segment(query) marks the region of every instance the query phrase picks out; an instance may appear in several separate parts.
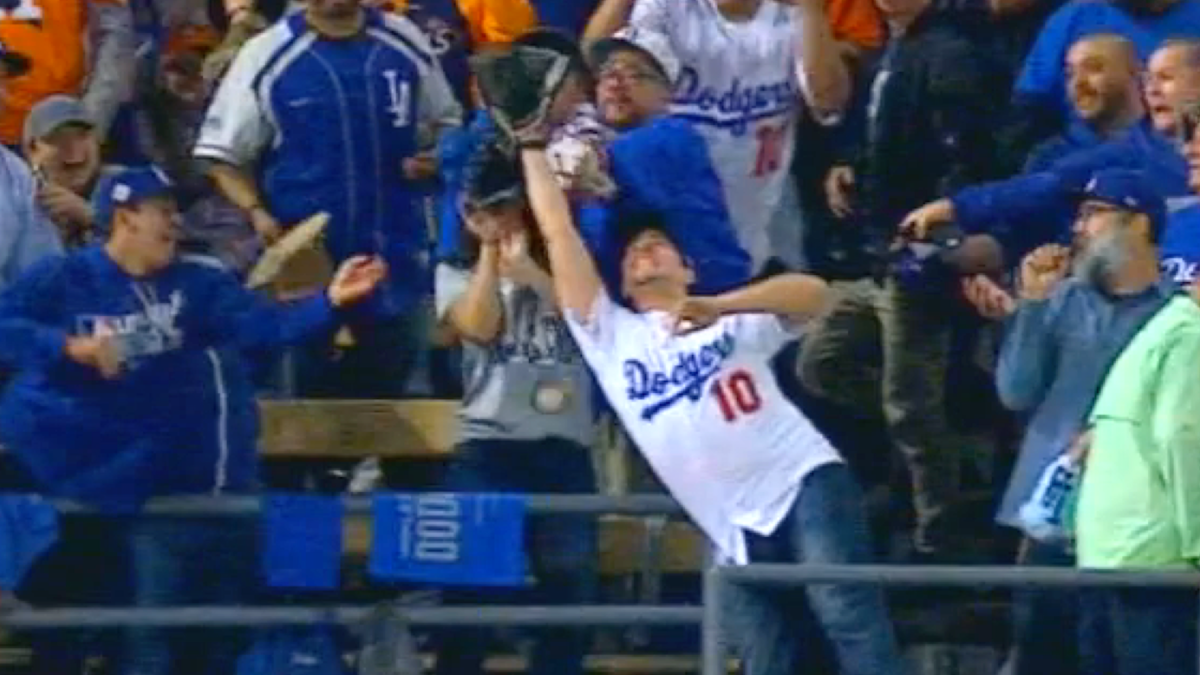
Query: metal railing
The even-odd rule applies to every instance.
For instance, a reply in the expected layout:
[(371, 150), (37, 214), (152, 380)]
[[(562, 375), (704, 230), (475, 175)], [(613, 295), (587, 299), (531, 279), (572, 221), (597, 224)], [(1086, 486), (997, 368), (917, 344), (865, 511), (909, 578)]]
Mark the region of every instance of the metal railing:
[[(727, 651), (724, 638), (724, 593), (731, 584), (758, 586), (799, 586), (830, 583), (847, 584), (875, 584), (885, 586), (991, 587), (1028, 588), (1124, 588), (1139, 587), (1200, 589), (1200, 573), (1191, 571), (1107, 571), (1064, 568), (1014, 566), (944, 566), (752, 564), (738, 567), (715, 566), (705, 572), (703, 595), (702, 660), (701, 675), (727, 675)], [(1200, 648), (1196, 660), (1200, 664)]]
[[(160, 608), (17, 608), (0, 616), (0, 626), (26, 630), (115, 626), (196, 627), (227, 626), (247, 627), (322, 624), (350, 625), (365, 621), (375, 606), (322, 606), (203, 606)], [(425, 626), (471, 625), (520, 626), (626, 626), (699, 625), (703, 616), (701, 606), (594, 605), (590, 606), (513, 606), (399, 607), (410, 624)], [(526, 511), (532, 514), (569, 514), (682, 515), (679, 505), (667, 495), (629, 495), (625, 496), (534, 494), (525, 495)], [(249, 517), (262, 511), (263, 496), (186, 496), (157, 498), (148, 502), (141, 513), (145, 516), (178, 518)], [(339, 496), (346, 514), (368, 514), (372, 510), (372, 496)], [(93, 514), (94, 510), (70, 501), (50, 500), (59, 512), (69, 516)]]
[[(714, 566), (705, 571), (701, 606), (598, 605), (587, 606), (407, 607), (399, 609), (412, 625), (435, 626), (461, 625), (550, 626), (702, 625), (702, 675), (725, 675), (728, 665), (723, 627), (725, 590), (731, 585), (774, 586), (800, 586), (819, 583), (877, 584), (884, 586), (919, 586), (1041, 588), (1128, 587), (1189, 588), (1200, 591), (1200, 574), (1188, 571), (1093, 571), (1064, 568), (986, 566), (801, 565), (755, 564), (738, 567)], [(90, 608), (17, 609), (0, 616), (0, 626), (23, 629), (117, 626), (151, 626), (170, 627), (353, 624), (366, 620), (374, 606), (345, 606), (325, 607), (285, 606), (271, 607), (205, 606), (144, 609), (140, 608)], [(681, 514), (681, 508), (666, 495), (607, 496), (595, 495), (528, 495), (526, 503), (529, 513), (551, 513), (648, 515)], [(144, 511), (149, 516), (175, 517), (250, 516), (262, 510), (260, 497), (222, 497), (156, 498)], [(371, 496), (342, 496), (347, 513), (369, 513), (372, 501)], [(62, 513), (70, 514), (90, 512), (77, 504), (54, 502)]]

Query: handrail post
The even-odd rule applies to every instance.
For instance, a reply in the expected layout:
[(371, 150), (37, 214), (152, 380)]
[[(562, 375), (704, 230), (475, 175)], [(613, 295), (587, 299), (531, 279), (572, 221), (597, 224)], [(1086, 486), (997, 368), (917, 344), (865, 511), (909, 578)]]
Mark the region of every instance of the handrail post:
[(725, 601), (724, 594), (727, 581), (723, 578), (721, 565), (716, 563), (710, 555), (710, 561), (704, 573), (702, 599), (703, 605), (701, 639), (702, 654), (701, 671), (702, 675), (727, 675), (728, 670), (723, 628), (722, 623), (724, 618), (722, 610)]

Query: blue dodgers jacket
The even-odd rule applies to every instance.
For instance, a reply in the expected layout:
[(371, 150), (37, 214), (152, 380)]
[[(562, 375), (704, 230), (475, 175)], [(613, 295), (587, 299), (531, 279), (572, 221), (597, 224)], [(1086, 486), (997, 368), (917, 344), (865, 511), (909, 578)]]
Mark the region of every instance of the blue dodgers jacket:
[[(149, 496), (250, 490), (255, 488), (257, 415), (248, 378), (234, 350), (297, 343), (329, 328), (335, 316), (326, 294), (286, 306), (271, 303), (240, 287), (232, 276), (211, 266), (180, 259), (150, 278), (133, 278), (122, 271), (99, 246), (37, 264), (0, 298), (0, 359), (19, 369), (0, 403), (0, 437), (46, 493), (77, 500), (109, 512), (135, 511)], [(64, 356), (68, 336), (111, 335), (124, 357), (124, 372), (112, 381)]]
[[(607, 146), (612, 177), (619, 190), (613, 202), (592, 201), (574, 205), (579, 229), (613, 294), (620, 297), (618, 250), (622, 214), (642, 212), (660, 213), (674, 241), (693, 264), (697, 275), (696, 292), (713, 295), (747, 283), (751, 276), (751, 258), (738, 242), (726, 204), (723, 189), (712, 165), (704, 139), (686, 121), (666, 115), (620, 135)], [(469, 126), (445, 136), (439, 148), (440, 169), (446, 190), (441, 207), (441, 220), (437, 259), (450, 260), (461, 254), (462, 224), (457, 205), (463, 185), (465, 167), (477, 146), (495, 128), (486, 112), (478, 112)]]
[(1073, 209), (1077, 194), (1098, 170), (1113, 168), (1127, 168), (1146, 172), (1165, 200), (1189, 195), (1187, 164), (1175, 143), (1155, 132), (1146, 125), (1139, 125), (1117, 139), (1064, 156), (1043, 170), (963, 189), (952, 197), (956, 222), (966, 233), (990, 233), (1001, 242), (1010, 261), (1015, 262), (1026, 252), (1042, 244), (1066, 240), (1070, 235), (1069, 228), (1065, 229), (1060, 215)]
[(425, 261), (428, 227), (422, 206), (427, 183), (410, 181), (403, 174), (403, 161), (425, 149), (426, 136), (460, 124), (462, 112), (427, 39), (409, 19), (368, 10), (361, 34), (342, 40), (324, 38), (308, 24), (302, 12), (290, 15), (244, 44), (215, 94), (200, 131), (193, 154), (200, 159), (257, 168), (260, 187), (271, 212), (281, 224), (295, 224), (316, 213), (328, 212), (331, 218), (324, 242), (337, 263), (361, 253), (384, 257), (394, 272), (374, 299), (373, 309), (383, 316), (396, 316), (415, 308), (429, 287)]
[(610, 172), (618, 188), (618, 195), (612, 203), (587, 205), (579, 210), (579, 224), (581, 233), (597, 260), (597, 266), (616, 297), (620, 297), (619, 270), (619, 236), (622, 214), (644, 212), (660, 214), (671, 238), (689, 260), (696, 274), (695, 292), (706, 295), (720, 293), (745, 284), (751, 279), (752, 267), (750, 256), (740, 244), (732, 224), (722, 187), (703, 139), (687, 121), (673, 116), (661, 116), (642, 126), (620, 134), (608, 147)]

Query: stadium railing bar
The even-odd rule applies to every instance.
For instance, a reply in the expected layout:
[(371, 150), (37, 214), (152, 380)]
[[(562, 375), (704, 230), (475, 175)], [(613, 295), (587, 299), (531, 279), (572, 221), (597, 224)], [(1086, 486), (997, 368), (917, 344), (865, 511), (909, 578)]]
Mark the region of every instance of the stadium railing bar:
[[(739, 567), (715, 566), (706, 570), (703, 590), (702, 675), (727, 675), (727, 651), (722, 629), (723, 615), (723, 594), (732, 585), (788, 587), (830, 583), (849, 584), (874, 584), (889, 586), (1051, 588), (1121, 588), (1140, 587), (1200, 589), (1200, 573), (1193, 571), (1111, 571), (1040, 567), (990, 566), (812, 565), (753, 564)], [(1196, 660), (1200, 664), (1200, 649)]]
[[(0, 615), (0, 627), (19, 629), (36, 629), (123, 626), (192, 627), (236, 626), (244, 627), (325, 624), (351, 625), (365, 621), (376, 607), (370, 606), (307, 607), (301, 606), (254, 607), (250, 606), (210, 606), (159, 608), (89, 608), (15, 609)], [(426, 626), (467, 625), (524, 626), (560, 626), (699, 625), (703, 614), (700, 606), (598, 605), (594, 606), (414, 607), (397, 608), (410, 624)], [(530, 514), (561, 513), (581, 514), (670, 515), (683, 514), (679, 505), (666, 495), (631, 495), (627, 496), (532, 494), (525, 496), (526, 509)], [(256, 496), (190, 496), (157, 498), (147, 503), (142, 513), (147, 517), (248, 517), (261, 512), (262, 500)], [(370, 513), (372, 496), (341, 496), (346, 514)], [(90, 509), (73, 502), (50, 500), (66, 516), (93, 513)]]
[[(1190, 588), (1200, 591), (1200, 573), (1193, 571), (1101, 571), (1053, 568), (994, 566), (799, 565), (755, 564), (740, 567), (712, 566), (704, 575), (702, 606), (602, 605), (598, 606), (398, 607), (410, 624), (432, 626), (461, 625), (540, 626), (702, 625), (702, 675), (726, 675), (728, 664), (723, 630), (723, 594), (730, 585), (787, 586), (833, 583), (877, 584), (885, 586), (993, 587), (1029, 588), (1033, 587)], [(206, 606), (163, 608), (93, 608), (16, 609), (0, 616), (0, 627), (24, 629), (117, 626), (199, 627), (204, 626), (263, 626), (360, 623), (376, 608), (369, 606), (302, 607)], [(526, 503), (529, 513), (577, 513), (643, 515), (681, 514), (679, 506), (666, 495), (528, 495)], [(260, 497), (198, 496), (154, 499), (143, 512), (151, 517), (251, 516), (262, 510)], [(346, 513), (368, 513), (371, 508), (371, 496), (343, 496)], [(54, 501), (64, 515), (89, 512), (76, 504)]]

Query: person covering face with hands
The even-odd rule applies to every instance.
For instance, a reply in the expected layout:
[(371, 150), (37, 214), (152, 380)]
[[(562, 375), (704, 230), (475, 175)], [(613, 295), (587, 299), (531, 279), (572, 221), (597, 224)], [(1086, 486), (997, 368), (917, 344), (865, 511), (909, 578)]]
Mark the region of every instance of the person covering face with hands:
[[(587, 367), (559, 312), (541, 235), (532, 227), (520, 172), (511, 154), (498, 147), (501, 139), (489, 137), (470, 159), (462, 208), (468, 242), (456, 261), (439, 264), (434, 280), (438, 322), (463, 345), (463, 395), (456, 449), (443, 488), (454, 491), (516, 491), (526, 493), (589, 493), (597, 490), (590, 452), (596, 441), (592, 384)], [(536, 593), (556, 602), (587, 603), (592, 597), (596, 541), (594, 521), (584, 516), (556, 515), (530, 518), (529, 557), (538, 582)], [(588, 634), (577, 629), (544, 629), (535, 632), (530, 671), (541, 673), (582, 674)], [(438, 655), (438, 673), (453, 674), (479, 672), (485, 654), (486, 632), (456, 631)], [(462, 592), (449, 594), (448, 601), (475, 605), (494, 599)]]

